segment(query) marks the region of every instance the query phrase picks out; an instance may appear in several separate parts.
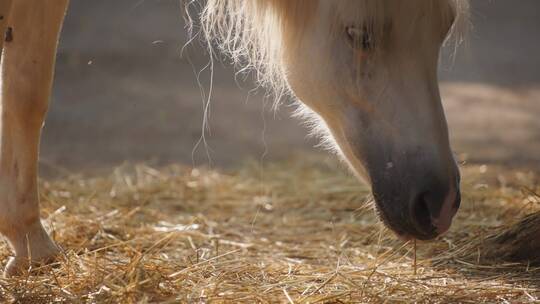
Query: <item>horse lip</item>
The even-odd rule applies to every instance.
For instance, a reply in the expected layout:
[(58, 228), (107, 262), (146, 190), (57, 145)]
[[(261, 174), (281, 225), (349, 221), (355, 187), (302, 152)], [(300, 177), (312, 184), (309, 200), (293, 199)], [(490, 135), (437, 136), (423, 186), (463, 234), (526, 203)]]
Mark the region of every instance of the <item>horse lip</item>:
[(409, 233), (396, 232), (394, 231), (398, 238), (406, 242), (414, 240), (418, 240), (425, 241), (431, 240), (437, 237), (439, 235), (437, 234), (429, 234), (421, 233), (417, 230), (415, 228), (416, 233), (414, 235)]
[[(431, 217), (431, 220), (433, 225), (436, 229), (438, 235), (441, 235), (448, 231), (451, 226), (454, 217), (458, 210), (457, 208), (453, 208), (450, 212), (452, 213), (450, 216), (441, 218), (441, 217), (437, 218)], [(444, 211), (441, 211), (441, 215), (442, 213)]]
[(443, 204), (438, 216), (436, 217), (431, 216), (431, 220), (432, 224), (436, 229), (438, 236), (448, 231), (451, 226), (453, 219), (459, 209), (456, 206), (456, 202), (457, 192), (453, 191), (452, 195), (448, 196)]
[(450, 227), (452, 222), (451, 220), (447, 220), (439, 221), (439, 219), (435, 218), (432, 217), (431, 220), (436, 229), (438, 235), (441, 235), (448, 231)]

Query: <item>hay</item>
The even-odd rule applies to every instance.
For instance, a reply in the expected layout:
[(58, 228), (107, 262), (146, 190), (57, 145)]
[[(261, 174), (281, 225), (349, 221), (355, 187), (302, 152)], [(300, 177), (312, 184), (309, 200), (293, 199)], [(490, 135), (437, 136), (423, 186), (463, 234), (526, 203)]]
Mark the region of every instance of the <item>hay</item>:
[[(404, 244), (380, 225), (366, 201), (370, 192), (342, 171), (317, 159), (266, 165), (262, 171), (259, 165), (248, 165), (232, 174), (173, 166), (159, 170), (144, 165), (119, 167), (110, 176), (93, 178), (69, 177), (61, 180), (41, 182), (41, 194), (44, 217), (54, 237), (66, 252), (56, 264), (31, 269), (39, 275), (0, 280), (0, 301), (21, 303), (54, 302), (80, 303), (181, 302), (281, 303), (410, 302), (429, 303), (538, 302), (540, 297), (540, 269), (531, 264), (505, 261), (491, 256), (493, 235), (501, 235), (509, 225), (525, 215), (540, 211), (539, 199), (526, 189), (539, 189), (534, 175), (511, 171), (472, 166), (464, 168), (464, 203), (450, 232), (436, 241), (417, 244), (417, 262), (414, 268), (413, 243)], [(0, 245), (0, 260), (5, 261), (10, 253), (5, 245)]]
[(512, 225), (498, 234), (496, 234), (488, 240), (492, 249), (488, 256), (494, 259), (498, 259), (510, 261), (526, 261), (533, 265), (540, 265), (540, 211), (527, 216), (519, 221), (518, 223)]

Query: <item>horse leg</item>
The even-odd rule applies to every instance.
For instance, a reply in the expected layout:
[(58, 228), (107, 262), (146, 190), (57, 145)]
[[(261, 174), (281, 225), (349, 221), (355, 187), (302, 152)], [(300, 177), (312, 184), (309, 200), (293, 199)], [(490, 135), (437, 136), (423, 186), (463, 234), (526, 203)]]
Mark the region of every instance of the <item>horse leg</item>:
[[(8, 22), (8, 17), (9, 17), (12, 4), (12, 0), (0, 0), (0, 33), (6, 33), (7, 24)], [(1, 39), (2, 38), (0, 35), (0, 54), (3, 47), (4, 39)]]
[[(37, 174), (37, 166), (40, 136), (51, 90), (58, 37), (69, 0), (44, 1), (40, 0), (18, 0), (12, 2), (8, 20), (1, 64), (0, 157), (0, 231), (7, 239), (15, 254), (6, 267), (5, 276), (13, 275), (28, 267), (30, 262), (44, 262), (57, 254), (59, 250), (44, 229), (40, 220)], [(0, 0), (0, 7), (5, 3)]]

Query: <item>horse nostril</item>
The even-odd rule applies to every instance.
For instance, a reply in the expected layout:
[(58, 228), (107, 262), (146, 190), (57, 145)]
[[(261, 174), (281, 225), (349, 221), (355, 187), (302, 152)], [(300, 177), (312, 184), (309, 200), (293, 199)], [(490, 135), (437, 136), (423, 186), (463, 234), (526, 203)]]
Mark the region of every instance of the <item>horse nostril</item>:
[(428, 237), (432, 237), (432, 236), (436, 230), (432, 222), (432, 211), (429, 203), (427, 199), (427, 193), (419, 194), (413, 203), (413, 205), (412, 212), (413, 210), (412, 219), (416, 227), (422, 235), (426, 235)]
[(411, 218), (414, 227), (420, 239), (430, 239), (447, 231), (450, 227), (453, 218), (459, 207), (461, 199), (460, 190), (456, 191), (451, 191), (448, 193), (445, 191), (429, 191), (421, 193), (412, 203), (411, 210)]

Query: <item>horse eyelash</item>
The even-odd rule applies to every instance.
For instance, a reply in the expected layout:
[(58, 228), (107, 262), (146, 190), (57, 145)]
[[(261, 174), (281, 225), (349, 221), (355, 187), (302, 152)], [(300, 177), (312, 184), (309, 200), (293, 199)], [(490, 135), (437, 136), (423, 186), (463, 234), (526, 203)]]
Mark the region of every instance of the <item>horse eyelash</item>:
[(370, 51), (373, 47), (373, 39), (372, 35), (369, 30), (364, 27), (360, 28), (356, 26), (346, 26), (346, 34), (349, 42), (353, 48), (357, 49), (361, 49), (365, 51)]

